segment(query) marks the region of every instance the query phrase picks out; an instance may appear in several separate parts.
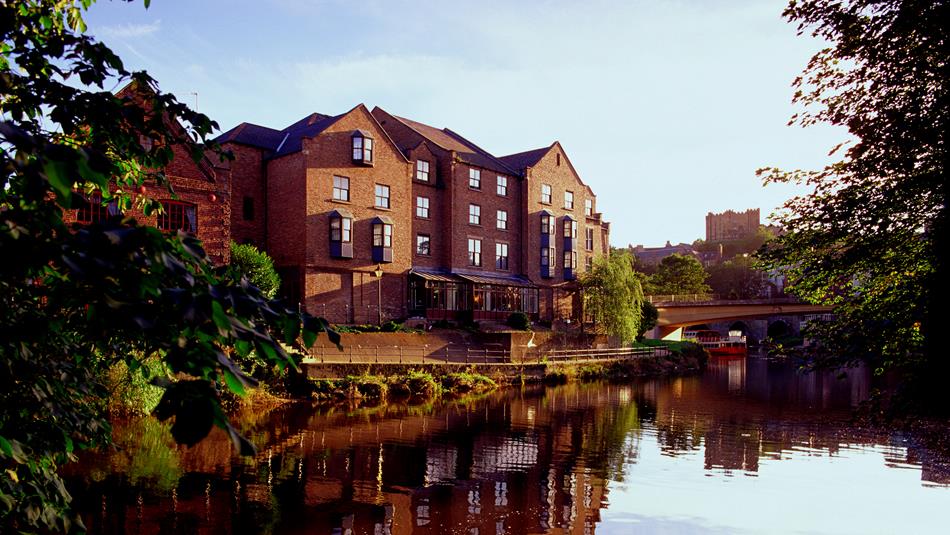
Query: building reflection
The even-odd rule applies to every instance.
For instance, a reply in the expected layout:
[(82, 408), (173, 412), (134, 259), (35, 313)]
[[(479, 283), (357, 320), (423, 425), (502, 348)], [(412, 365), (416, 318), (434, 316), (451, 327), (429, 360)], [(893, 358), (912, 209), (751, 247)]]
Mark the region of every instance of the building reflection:
[[(842, 380), (827, 374), (788, 375), (788, 367), (753, 358), (712, 362), (703, 376), (644, 381), (631, 384), (582, 384), (520, 391), (509, 389), (477, 401), (428, 407), (386, 406), (315, 411), (309, 407), (288, 408), (246, 423), (246, 434), (263, 446), (255, 458), (233, 457), (227, 437), (219, 432), (190, 450), (171, 447), (175, 462), (146, 474), (175, 472), (166, 485), (158, 485), (154, 475), (135, 480), (128, 465), (116, 462), (115, 453), (89, 457), (87, 462), (98, 467), (70, 480), (88, 528), (95, 533), (324, 533), (351, 534), (457, 533), (480, 534), (548, 533), (594, 533), (613, 484), (635, 477), (642, 441), (654, 435), (663, 455), (702, 454), (704, 471), (758, 474), (760, 462), (786, 459), (791, 451), (833, 456), (842, 448), (888, 443), (889, 437), (855, 430), (846, 424), (852, 406), (868, 394), (871, 376), (864, 370), (850, 370)], [(947, 459), (925, 449), (894, 446), (888, 450), (887, 463), (895, 465), (923, 465), (922, 476), (927, 483), (950, 484)]]

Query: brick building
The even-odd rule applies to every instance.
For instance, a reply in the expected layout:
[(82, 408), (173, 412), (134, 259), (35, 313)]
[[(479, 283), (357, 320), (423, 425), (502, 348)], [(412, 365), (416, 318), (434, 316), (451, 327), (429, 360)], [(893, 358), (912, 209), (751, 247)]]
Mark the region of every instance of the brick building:
[[(167, 214), (155, 217), (154, 225), (196, 231), (215, 261), (226, 262), (228, 240), (253, 244), (269, 252), (282, 277), (284, 297), (301, 303), (310, 312), (338, 323), (360, 323), (416, 316), (437, 319), (505, 320), (512, 311), (523, 311), (539, 320), (579, 319), (581, 311), (575, 278), (609, 248), (609, 225), (596, 210), (596, 195), (581, 179), (560, 144), (497, 158), (458, 134), (360, 105), (336, 117), (314, 113), (280, 130), (243, 122), (216, 139), (235, 158), (227, 164), (194, 165), (183, 153), (166, 172), (179, 198), (165, 201)], [(151, 196), (168, 194), (149, 190)]]

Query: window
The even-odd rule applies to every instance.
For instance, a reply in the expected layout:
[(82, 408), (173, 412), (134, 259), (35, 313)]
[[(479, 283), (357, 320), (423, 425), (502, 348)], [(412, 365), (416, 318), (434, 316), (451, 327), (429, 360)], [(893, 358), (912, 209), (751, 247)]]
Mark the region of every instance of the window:
[(469, 173), (469, 187), (473, 189), (481, 189), (480, 170), (472, 168), (470, 168)]
[(422, 218), (429, 219), (429, 197), (417, 196), (416, 203), (416, 216)]
[(469, 204), (469, 224), (476, 225), (481, 225), (480, 216), (480, 206), (476, 204)]
[(563, 256), (563, 265), (564, 269), (569, 269), (574, 270), (577, 266), (577, 255), (576, 251), (570, 250), (565, 250)]
[(585, 199), (585, 215), (588, 216), (593, 216), (594, 210), (593, 203), (593, 199)]
[(393, 225), (388, 223), (375, 223), (373, 226), (373, 246), (375, 247), (392, 248), (392, 243)]
[(556, 249), (553, 247), (543, 247), (541, 250), (541, 266), (543, 267), (554, 266), (552, 261), (556, 256)]
[(390, 188), (386, 185), (376, 184), (375, 189), (375, 206), (378, 208), (390, 208)]
[(353, 258), (352, 235), (352, 216), (348, 212), (335, 210), (329, 214), (330, 246), (330, 256), (338, 258)]
[(393, 241), (393, 222), (391, 218), (384, 216), (378, 216), (372, 219), (372, 234), (373, 238), (372, 245), (372, 251), (373, 261), (380, 263), (393, 261), (392, 241)]
[(541, 234), (549, 234), (553, 235), (555, 232), (555, 226), (554, 217), (549, 213), (541, 213)]
[(575, 239), (577, 232), (577, 223), (571, 219), (565, 218), (563, 221), (563, 228), (564, 238)]
[(507, 230), (508, 226), (507, 221), (507, 212), (504, 210), (498, 210), (496, 220), (496, 228), (503, 230)]
[(350, 202), (349, 187), (349, 178), (345, 177), (335, 176), (333, 178), (333, 186), (332, 199), (336, 201)]
[(333, 217), (331, 220), (330, 227), (331, 231), (330, 238), (331, 241), (338, 241), (348, 243), (352, 241), (352, 219), (344, 217)]
[(551, 204), (552, 200), (552, 189), (550, 185), (546, 184), (541, 184), (541, 202), (545, 204)]
[(585, 268), (586, 272), (591, 272), (593, 268), (593, 259), (590, 255), (585, 258)]
[(254, 221), (254, 201), (252, 197), (246, 196), (242, 198), (243, 200), (242, 210), (243, 220), (248, 221)]
[(564, 198), (564, 208), (569, 210), (573, 210), (574, 206), (574, 199), (573, 192), (569, 191), (565, 191)]
[(158, 228), (169, 231), (180, 230), (192, 233), (197, 233), (197, 205), (177, 201), (167, 200), (161, 202), (163, 210), (158, 216)]
[(352, 134), (352, 158), (354, 162), (366, 164), (372, 164), (373, 160), (373, 139), (364, 132), (357, 130)]
[(424, 160), (417, 160), (416, 169), (416, 179), (421, 181), (428, 182), (429, 180), (429, 162)]
[(416, 245), (417, 246), (416, 251), (418, 255), (426, 256), (430, 256), (430, 236), (427, 234), (417, 234)]
[(593, 250), (594, 242), (594, 228), (586, 228), (585, 247), (586, 250), (591, 251)]
[(481, 240), (477, 239), (469, 238), (468, 241), (469, 265), (474, 266), (481, 266)]
[(508, 253), (508, 243), (496, 243), (496, 263), (495, 268), (501, 270), (509, 270)]
[(507, 177), (503, 176), (497, 176), (497, 194), (501, 196), (507, 196), (507, 188), (508, 184)]
[(114, 202), (104, 207), (102, 203), (101, 193), (94, 193), (87, 198), (81, 195), (77, 195), (80, 199), (76, 217), (78, 223), (95, 223), (106, 220), (110, 215), (119, 213)]

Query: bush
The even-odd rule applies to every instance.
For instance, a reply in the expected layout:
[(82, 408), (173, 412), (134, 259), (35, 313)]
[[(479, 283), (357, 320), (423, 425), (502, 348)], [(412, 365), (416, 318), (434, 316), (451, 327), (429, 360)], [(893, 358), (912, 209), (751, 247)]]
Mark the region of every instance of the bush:
[(530, 318), (523, 312), (514, 312), (509, 315), (506, 324), (510, 327), (519, 330), (530, 330)]
[(442, 384), (444, 389), (456, 394), (461, 394), (471, 392), (479, 393), (491, 390), (497, 388), (497, 383), (486, 376), (471, 371), (460, 373), (450, 373), (442, 378)]
[(271, 259), (265, 252), (259, 251), (254, 245), (230, 243), (231, 265), (237, 268), (239, 272), (245, 276), (249, 282), (258, 288), (264, 296), (270, 299), (274, 298), (280, 286), (281, 282)]
[(411, 396), (430, 397), (436, 395), (439, 391), (439, 385), (431, 374), (422, 371), (412, 370), (409, 373), (399, 379)]

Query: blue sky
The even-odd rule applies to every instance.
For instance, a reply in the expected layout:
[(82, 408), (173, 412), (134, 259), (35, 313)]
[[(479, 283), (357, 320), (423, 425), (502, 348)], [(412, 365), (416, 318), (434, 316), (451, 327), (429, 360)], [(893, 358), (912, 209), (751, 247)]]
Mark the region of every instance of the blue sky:
[(757, 167), (814, 168), (828, 163), (827, 151), (847, 134), (828, 127), (799, 128), (785, 126), (793, 112), (791, 82), (822, 43), (796, 34), (796, 28), (781, 18), (784, 1), (747, 0), (587, 2), (435, 2), (303, 0), (212, 1), (154, 0), (147, 11), (141, 3), (101, 2), (92, 6), (87, 18), (90, 32), (109, 44), (131, 68), (148, 70), (165, 89), (198, 106), (225, 130), (243, 121), (280, 128), (314, 111), (335, 115), (363, 103), (439, 127), (450, 127), (498, 156), (561, 142), (584, 180), (597, 192), (599, 208), (612, 223), (612, 245), (678, 243), (704, 237), (706, 212), (760, 207), (765, 217), (798, 190), (790, 186), (763, 186), (753, 173)]

